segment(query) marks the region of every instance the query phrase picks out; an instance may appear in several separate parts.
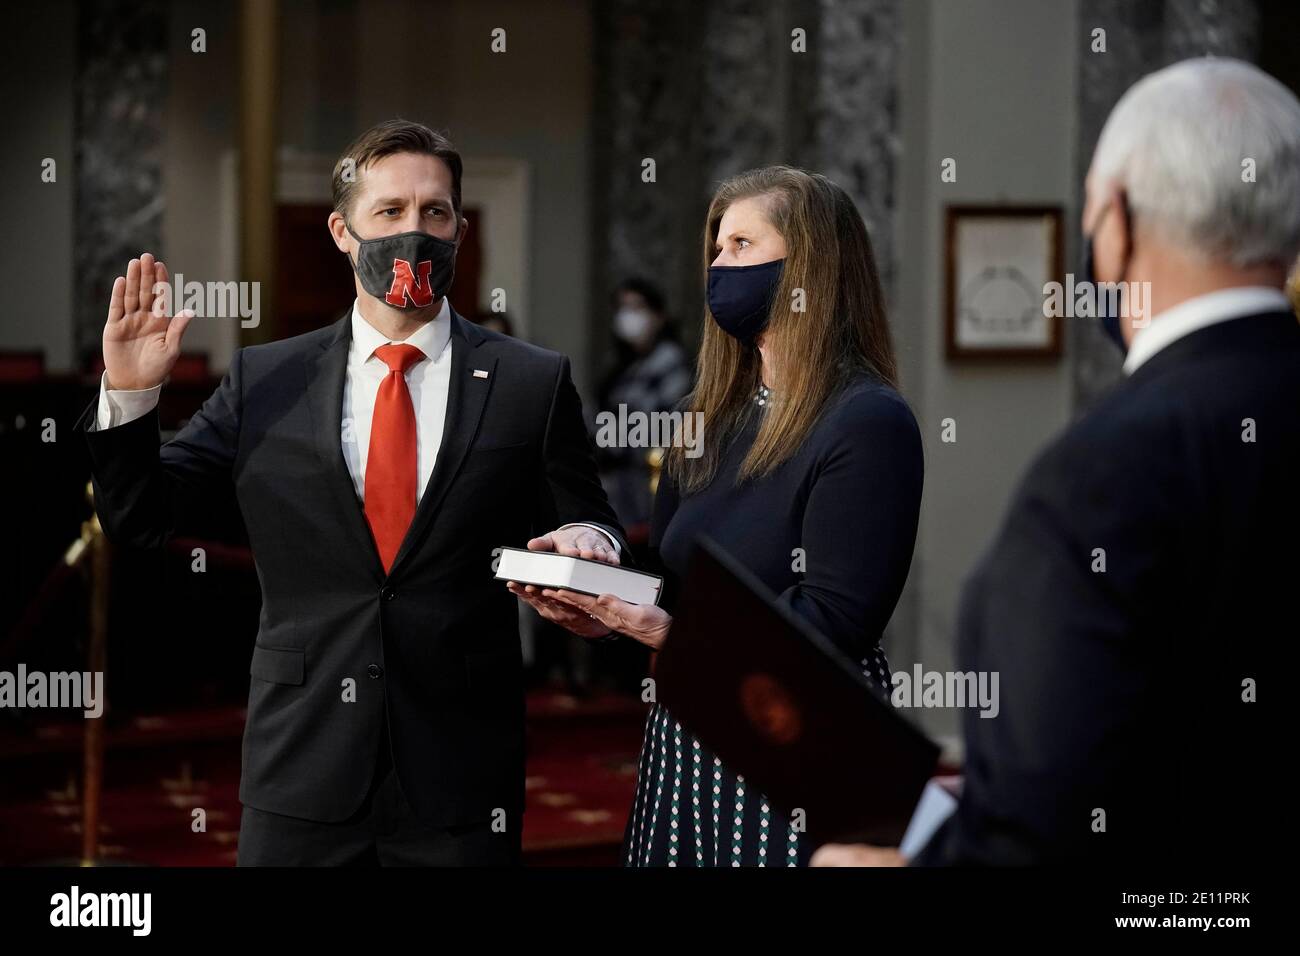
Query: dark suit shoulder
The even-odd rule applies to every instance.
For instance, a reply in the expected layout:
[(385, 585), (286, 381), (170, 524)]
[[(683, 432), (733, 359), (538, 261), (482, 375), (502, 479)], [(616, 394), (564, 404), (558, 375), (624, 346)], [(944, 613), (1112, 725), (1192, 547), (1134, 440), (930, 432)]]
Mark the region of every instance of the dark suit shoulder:
[(1198, 331), (1165, 347), (1109, 392), (1044, 451), (1030, 469), (1030, 476), (1054, 473), (1074, 475), (1076, 479), (1139, 480), (1147, 487), (1196, 453), (1192, 446), (1214, 429), (1237, 437), (1243, 414), (1266, 409), (1281, 410), (1291, 430), (1300, 425), (1300, 329), (1292, 316), (1259, 316), (1230, 321)]
[(481, 340), (481, 347), (490, 348), (494, 354), (503, 360), (518, 364), (526, 368), (535, 368), (555, 374), (558, 366), (566, 360), (566, 355), (480, 326), (474, 326), (474, 331)]
[(1095, 406), (1065, 429), (1057, 439), (1050, 444), (1042, 457), (1067, 459), (1071, 465), (1079, 465), (1100, 453), (1146, 456), (1160, 453), (1159, 445), (1174, 426), (1180, 414), (1178, 397), (1161, 390), (1135, 390), (1127, 380), (1102, 398)]
[(339, 333), (339, 322), (334, 322), (321, 328), (287, 338), (265, 343), (246, 346), (236, 350), (241, 355), (244, 366), (255, 370), (275, 367), (284, 362), (295, 360), (305, 354), (312, 354), (329, 345)]
[(1031, 461), (1017, 498), (1049, 498), (1078, 505), (1110, 502), (1117, 505), (1176, 476), (1177, 446), (1181, 441), (1177, 404), (1158, 394), (1137, 398), (1124, 387), (1116, 389), (1054, 439)]

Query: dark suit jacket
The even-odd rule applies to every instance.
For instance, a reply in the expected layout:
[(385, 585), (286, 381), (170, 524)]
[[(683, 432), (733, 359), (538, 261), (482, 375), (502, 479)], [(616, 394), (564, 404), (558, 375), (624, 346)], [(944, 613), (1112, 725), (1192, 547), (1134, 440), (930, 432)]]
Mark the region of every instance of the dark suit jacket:
[[(306, 335), (238, 350), (220, 387), (175, 438), (160, 447), (157, 413), (101, 432), (93, 430), (94, 402), (78, 424), (90, 446), (97, 511), (110, 539), (139, 546), (157, 546), (233, 485), (253, 549), (263, 600), (252, 663), (240, 799), (262, 810), (320, 821), (341, 821), (358, 808), (371, 782), (383, 720), (388, 720), (394, 764), (412, 808), (435, 825), (453, 825), (523, 808), (524, 709), (517, 601), (494, 576), (494, 549), (581, 519), (622, 534), (601, 486), (566, 357), (472, 325), (452, 312), (451, 375), (444, 435), (432, 475), (389, 575), (385, 575), (341, 452), (342, 398), (350, 336), (350, 310), (337, 323)], [(185, 640), (185, 620), (175, 621), (177, 640)], [(354, 703), (345, 699), (346, 682), (354, 682)]]
[[(1274, 817), (1281, 754), (1268, 752), (1263, 704), (1243, 701), (1243, 681), (1258, 680), (1261, 701), (1288, 693), (1265, 667), (1275, 645), (1295, 639), (1300, 533), (1300, 328), (1294, 315), (1276, 314), (1235, 319), (1189, 334), (1154, 355), (1039, 457), (1023, 482), (992, 548), (966, 585), (959, 617), (958, 654), (961, 669), (999, 671), (1001, 712), (995, 719), (965, 712), (966, 786), (958, 811), (917, 858), (919, 864), (1031, 864), (1073, 861), (1243, 861), (1268, 851), (1288, 816)], [(1254, 422), (1254, 441), (1242, 440)]]

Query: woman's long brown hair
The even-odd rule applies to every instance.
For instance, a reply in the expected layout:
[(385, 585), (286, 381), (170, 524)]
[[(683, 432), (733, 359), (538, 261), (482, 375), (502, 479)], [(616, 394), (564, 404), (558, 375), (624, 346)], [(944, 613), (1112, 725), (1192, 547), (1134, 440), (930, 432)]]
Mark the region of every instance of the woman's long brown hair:
[[(897, 372), (880, 283), (866, 227), (847, 193), (825, 176), (785, 166), (770, 166), (736, 175), (721, 184), (709, 207), (703, 238), (704, 276), (717, 254), (715, 245), (721, 219), (730, 204), (749, 197), (765, 197), (768, 219), (783, 237), (787, 249), (781, 282), (774, 298), (763, 341), (773, 360), (775, 398), (739, 471), (737, 483), (768, 474), (795, 454), (830, 400), (849, 378), (864, 372), (895, 388)], [(723, 331), (713, 320), (706, 306), (695, 388), (682, 405), (684, 410), (703, 413), (702, 451), (698, 458), (687, 458), (680, 442), (668, 450), (667, 469), (685, 495), (707, 487), (715, 476), (723, 449), (751, 411), (751, 398), (760, 384), (761, 359), (756, 346), (747, 346)]]

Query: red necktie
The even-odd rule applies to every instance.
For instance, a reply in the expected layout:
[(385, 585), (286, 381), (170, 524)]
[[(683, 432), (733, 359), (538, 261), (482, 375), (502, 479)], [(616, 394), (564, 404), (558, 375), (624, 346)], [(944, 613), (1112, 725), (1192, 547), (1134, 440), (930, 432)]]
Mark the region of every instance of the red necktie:
[(426, 356), (413, 345), (389, 344), (377, 348), (374, 353), (390, 368), (389, 373), (379, 387), (373, 415), (364, 483), (364, 508), (385, 572), (389, 570), (415, 513), (417, 492), (417, 434), (414, 408), (405, 378), (405, 372)]

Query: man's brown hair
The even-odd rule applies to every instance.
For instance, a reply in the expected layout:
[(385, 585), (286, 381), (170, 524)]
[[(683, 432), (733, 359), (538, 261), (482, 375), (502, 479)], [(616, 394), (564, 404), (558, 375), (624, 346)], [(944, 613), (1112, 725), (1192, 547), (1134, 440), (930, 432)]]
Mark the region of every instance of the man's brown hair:
[[(452, 200), (454, 212), (459, 221), (461, 213), (462, 160), (457, 150), (446, 136), (418, 123), (396, 119), (377, 124), (364, 132), (346, 149), (335, 165), (332, 178), (333, 208), (347, 220), (352, 197), (359, 185), (360, 173), (372, 162), (397, 153), (417, 153), (436, 157), (447, 163), (452, 175)], [(345, 179), (345, 173), (351, 170), (351, 175)]]

